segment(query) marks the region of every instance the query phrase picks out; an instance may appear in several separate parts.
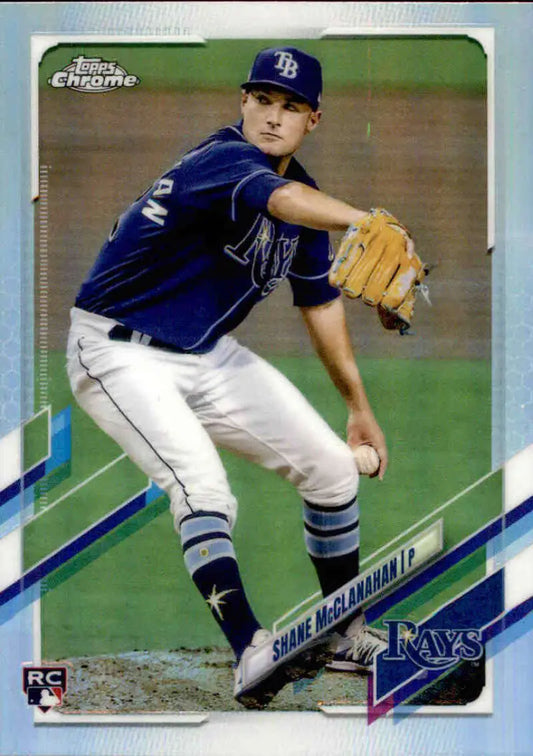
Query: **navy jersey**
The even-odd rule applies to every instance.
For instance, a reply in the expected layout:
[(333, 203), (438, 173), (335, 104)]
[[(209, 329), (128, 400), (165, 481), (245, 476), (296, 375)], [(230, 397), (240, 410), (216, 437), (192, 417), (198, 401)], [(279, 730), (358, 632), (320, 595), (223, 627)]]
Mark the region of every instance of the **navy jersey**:
[(244, 139), (238, 123), (220, 130), (185, 156), (159, 179), (119, 217), (76, 299), (77, 307), (115, 319), (127, 326), (185, 350), (198, 353), (210, 350), (219, 338), (233, 329), (244, 319), (251, 309), (288, 276), (292, 288), (294, 305), (309, 306), (325, 303), (337, 297), (339, 292), (328, 284), (327, 275), (330, 263), (328, 234), (279, 221), (267, 212), (268, 199), (276, 188), (294, 180), (317, 186), (293, 157), (284, 178), (276, 174), (267, 156)]

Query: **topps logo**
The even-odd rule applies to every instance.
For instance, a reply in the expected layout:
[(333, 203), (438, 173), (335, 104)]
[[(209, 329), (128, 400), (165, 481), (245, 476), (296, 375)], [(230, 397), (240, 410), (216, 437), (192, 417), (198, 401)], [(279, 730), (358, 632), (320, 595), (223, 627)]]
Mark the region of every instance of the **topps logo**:
[(101, 93), (124, 87), (133, 87), (141, 82), (137, 76), (128, 74), (125, 70), (115, 62), (104, 61), (100, 58), (86, 58), (81, 54), (79, 57), (73, 58), (71, 63), (61, 70), (54, 73), (48, 81), (49, 85), (55, 88), (68, 88), (76, 91), (92, 93)]
[(420, 631), (416, 624), (410, 621), (402, 620), (385, 620), (389, 633), (387, 650), (383, 655), (383, 659), (390, 661), (404, 661), (409, 660), (421, 668), (431, 670), (446, 669), (461, 660), (477, 660), (483, 655), (483, 646), (481, 640), (481, 631), (476, 629), (441, 629), (425, 628)]

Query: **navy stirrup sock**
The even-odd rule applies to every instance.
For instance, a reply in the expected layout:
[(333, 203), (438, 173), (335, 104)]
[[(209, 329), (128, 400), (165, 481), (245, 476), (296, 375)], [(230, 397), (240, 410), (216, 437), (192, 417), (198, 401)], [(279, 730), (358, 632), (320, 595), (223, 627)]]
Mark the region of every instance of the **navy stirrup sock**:
[[(359, 510), (356, 496), (351, 501), (341, 507), (324, 507), (304, 501), (304, 534), (307, 551), (315, 568), (323, 595), (327, 596), (357, 576), (359, 572)], [(340, 624), (336, 629), (342, 631), (354, 616)]]
[(180, 533), (185, 563), (188, 571), (226, 637), (238, 660), (249, 643), (254, 633), (260, 627), (247, 600), (239, 571), (227, 518), (218, 513), (202, 512), (185, 517), (180, 524)]

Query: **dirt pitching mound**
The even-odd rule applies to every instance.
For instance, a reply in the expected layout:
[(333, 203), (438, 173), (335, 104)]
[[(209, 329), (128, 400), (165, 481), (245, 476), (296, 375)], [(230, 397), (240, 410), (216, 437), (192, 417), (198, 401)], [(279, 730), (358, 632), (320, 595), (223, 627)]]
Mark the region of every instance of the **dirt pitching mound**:
[[(211, 711), (245, 711), (233, 698), (233, 673), (231, 651), (218, 648), (188, 650), (181, 648), (167, 652), (135, 652), (94, 657), (81, 657), (53, 662), (66, 664), (68, 668), (68, 691), (58, 711), (67, 714), (107, 713), (111, 714), (200, 712)], [(313, 680), (303, 680), (286, 686), (268, 707), (267, 711), (316, 711), (320, 705), (366, 705), (367, 678), (356, 674), (340, 673), (324, 670)]]

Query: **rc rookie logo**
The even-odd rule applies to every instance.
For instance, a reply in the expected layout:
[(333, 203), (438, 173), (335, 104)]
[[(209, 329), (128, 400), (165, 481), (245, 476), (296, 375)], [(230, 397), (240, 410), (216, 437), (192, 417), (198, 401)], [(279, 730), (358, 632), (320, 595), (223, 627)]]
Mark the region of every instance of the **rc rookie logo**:
[(139, 77), (127, 73), (125, 69), (115, 62), (105, 61), (101, 58), (87, 58), (82, 55), (72, 59), (71, 63), (61, 70), (54, 73), (47, 83), (54, 88), (66, 88), (81, 92), (94, 93), (101, 93), (124, 87), (131, 88), (140, 83)]
[(37, 706), (44, 714), (52, 708), (61, 704), (67, 689), (67, 668), (63, 666), (51, 667), (25, 667), (23, 669), (23, 691), (26, 695), (28, 705), (33, 706)]

